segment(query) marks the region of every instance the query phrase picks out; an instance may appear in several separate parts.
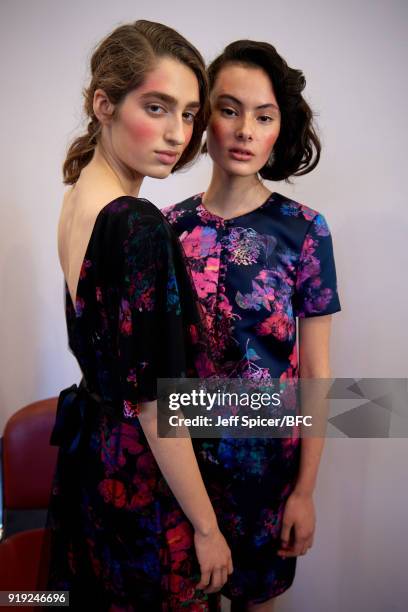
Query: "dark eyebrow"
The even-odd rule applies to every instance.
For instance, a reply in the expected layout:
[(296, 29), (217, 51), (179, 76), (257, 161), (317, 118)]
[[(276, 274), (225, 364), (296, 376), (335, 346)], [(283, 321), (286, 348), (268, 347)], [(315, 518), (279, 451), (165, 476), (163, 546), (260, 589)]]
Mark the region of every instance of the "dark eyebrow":
[[(157, 98), (168, 104), (173, 105), (173, 106), (177, 104), (177, 100), (174, 97), (159, 91), (149, 91), (142, 95), (141, 97), (143, 100), (149, 98), (153, 98), (151, 97)], [(199, 108), (201, 103), (197, 101), (193, 101), (186, 104), (186, 107), (191, 108)]]
[[(218, 97), (218, 100), (223, 99), (225, 98), (230, 100), (237, 104), (237, 105), (242, 106), (242, 102), (233, 96), (228, 94), (223, 94)], [(266, 104), (260, 105), (256, 107), (257, 111), (259, 109), (272, 108), (280, 112), (279, 108), (274, 104), (272, 103), (268, 103)]]

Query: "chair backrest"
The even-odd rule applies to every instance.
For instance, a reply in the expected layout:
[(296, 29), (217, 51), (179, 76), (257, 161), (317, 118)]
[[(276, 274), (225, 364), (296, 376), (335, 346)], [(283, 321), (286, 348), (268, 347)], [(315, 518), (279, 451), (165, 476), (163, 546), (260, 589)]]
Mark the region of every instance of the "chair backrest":
[(54, 397), (32, 403), (22, 408), (10, 417), (5, 426), (3, 437), (3, 500), (4, 508), (8, 510), (44, 508), (48, 507), (52, 481), (55, 469), (58, 449), (48, 444), (54, 423), (58, 398)]

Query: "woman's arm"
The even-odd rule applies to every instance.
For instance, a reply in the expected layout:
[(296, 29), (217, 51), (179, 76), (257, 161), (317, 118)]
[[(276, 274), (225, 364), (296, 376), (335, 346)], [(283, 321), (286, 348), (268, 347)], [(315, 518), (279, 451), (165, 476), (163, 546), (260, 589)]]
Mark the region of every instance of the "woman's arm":
[(230, 550), (222, 534), (219, 529), (216, 516), (204, 484), (197, 462), (188, 428), (183, 425), (183, 431), (178, 432), (181, 436), (184, 432), (189, 437), (179, 438), (158, 438), (157, 433), (157, 401), (141, 404), (141, 411), (138, 417), (152, 452), (164, 477), (184, 512), (192, 524), (195, 530), (194, 543), (201, 570), (201, 578), (196, 588), (203, 589), (208, 593), (215, 592), (226, 582), (228, 575), (232, 573), (233, 567)]
[[(315, 527), (315, 510), (312, 496), (315, 488), (318, 470), (325, 439), (323, 436), (319, 437), (303, 436), (301, 442), (301, 451), (299, 472), (295, 487), (286, 504), (283, 519), (283, 526), (281, 535), (282, 545), (278, 553), (282, 558), (304, 554), (312, 546)], [(331, 321), (331, 315), (319, 316), (299, 319), (299, 378), (318, 379), (329, 379), (331, 375), (329, 360), (329, 345)], [(305, 405), (302, 404), (302, 413), (305, 415), (317, 408), (313, 405), (313, 399), (311, 391), (306, 397)], [(316, 416), (321, 424), (325, 414), (319, 414), (319, 407)], [(321, 387), (318, 383), (317, 390), (321, 392)], [(293, 526), (295, 531), (290, 534)]]
[[(331, 375), (329, 355), (329, 346), (331, 323), (331, 315), (321, 316), (299, 319), (299, 378), (329, 379)], [(324, 444), (324, 437), (315, 438), (304, 436), (301, 443), (301, 458), (299, 474), (295, 489), (296, 493), (312, 495), (315, 487), (318, 469)]]
[(157, 433), (157, 401), (142, 404), (141, 412), (138, 417), (151, 449), (162, 473), (186, 515), (196, 530), (205, 535), (217, 528), (217, 519), (200, 473), (188, 428), (184, 426), (185, 432), (180, 430), (179, 435), (187, 433), (188, 437), (166, 438), (158, 438)]

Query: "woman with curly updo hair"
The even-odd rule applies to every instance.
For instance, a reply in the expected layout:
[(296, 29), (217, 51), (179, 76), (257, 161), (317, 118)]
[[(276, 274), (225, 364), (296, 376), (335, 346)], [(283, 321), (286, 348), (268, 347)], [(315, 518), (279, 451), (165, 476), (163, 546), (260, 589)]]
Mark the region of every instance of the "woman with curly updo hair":
[[(320, 158), (321, 145), (314, 126), (312, 110), (302, 95), (306, 81), (301, 71), (290, 67), (273, 46), (265, 42), (240, 40), (230, 44), (209, 66), (211, 112), (204, 149), (213, 160), (212, 178), (206, 190), (163, 210), (181, 239), (208, 323), (214, 359), (220, 376), (244, 379), (260, 387), (274, 380), (282, 391), (301, 378), (330, 378), (329, 343), (331, 315), (340, 310), (331, 235), (323, 214), (267, 187), (263, 180), (291, 182), (290, 177), (305, 175), (315, 168)], [(289, 588), (294, 579), (297, 556), (306, 554), (312, 545), (315, 527), (313, 493), (323, 444), (321, 438), (300, 438), (297, 427), (285, 437), (221, 437), (217, 439), (197, 439), (193, 441), (201, 471), (222, 530), (231, 548), (235, 570), (220, 592), (232, 600), (232, 611), (272, 612), (275, 597)], [(296, 332), (297, 317), (299, 321), (299, 343)]]
[(69, 344), (83, 375), (82, 382), (61, 391), (51, 443), (59, 447), (57, 467), (52, 489), (40, 581), (50, 591), (69, 591), (69, 607), (74, 610), (135, 611), (216, 610), (220, 599), (216, 593), (233, 570), (229, 548), (223, 536), (200, 473), (190, 437), (167, 439), (157, 437), (157, 379), (211, 374), (199, 304), (185, 264), (182, 247), (167, 220), (151, 202), (138, 196), (144, 176), (163, 178), (196, 158), (208, 115), (208, 83), (202, 57), (194, 47), (176, 31), (161, 24), (142, 20), (118, 27), (98, 45), (91, 59), (91, 83), (85, 91), (85, 110), (88, 120), (87, 132), (72, 143), (63, 167), (64, 182), (71, 186), (64, 196), (58, 231), (59, 256), (65, 279), (66, 316)]

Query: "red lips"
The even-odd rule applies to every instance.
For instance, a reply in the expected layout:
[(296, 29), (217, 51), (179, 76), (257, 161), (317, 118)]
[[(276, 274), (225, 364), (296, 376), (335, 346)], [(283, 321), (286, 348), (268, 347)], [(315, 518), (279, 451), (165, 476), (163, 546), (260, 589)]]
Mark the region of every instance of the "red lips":
[(250, 151), (251, 150), (236, 147), (229, 149), (229, 152), (236, 153), (253, 156), (255, 154)]
[(155, 152), (159, 154), (164, 154), (170, 156), (177, 156), (178, 154), (178, 152), (173, 150), (160, 150)]
[(171, 150), (168, 150), (164, 151), (156, 151), (156, 154), (159, 161), (163, 164), (167, 165), (171, 165), (175, 163), (177, 159), (179, 154), (176, 152)]

